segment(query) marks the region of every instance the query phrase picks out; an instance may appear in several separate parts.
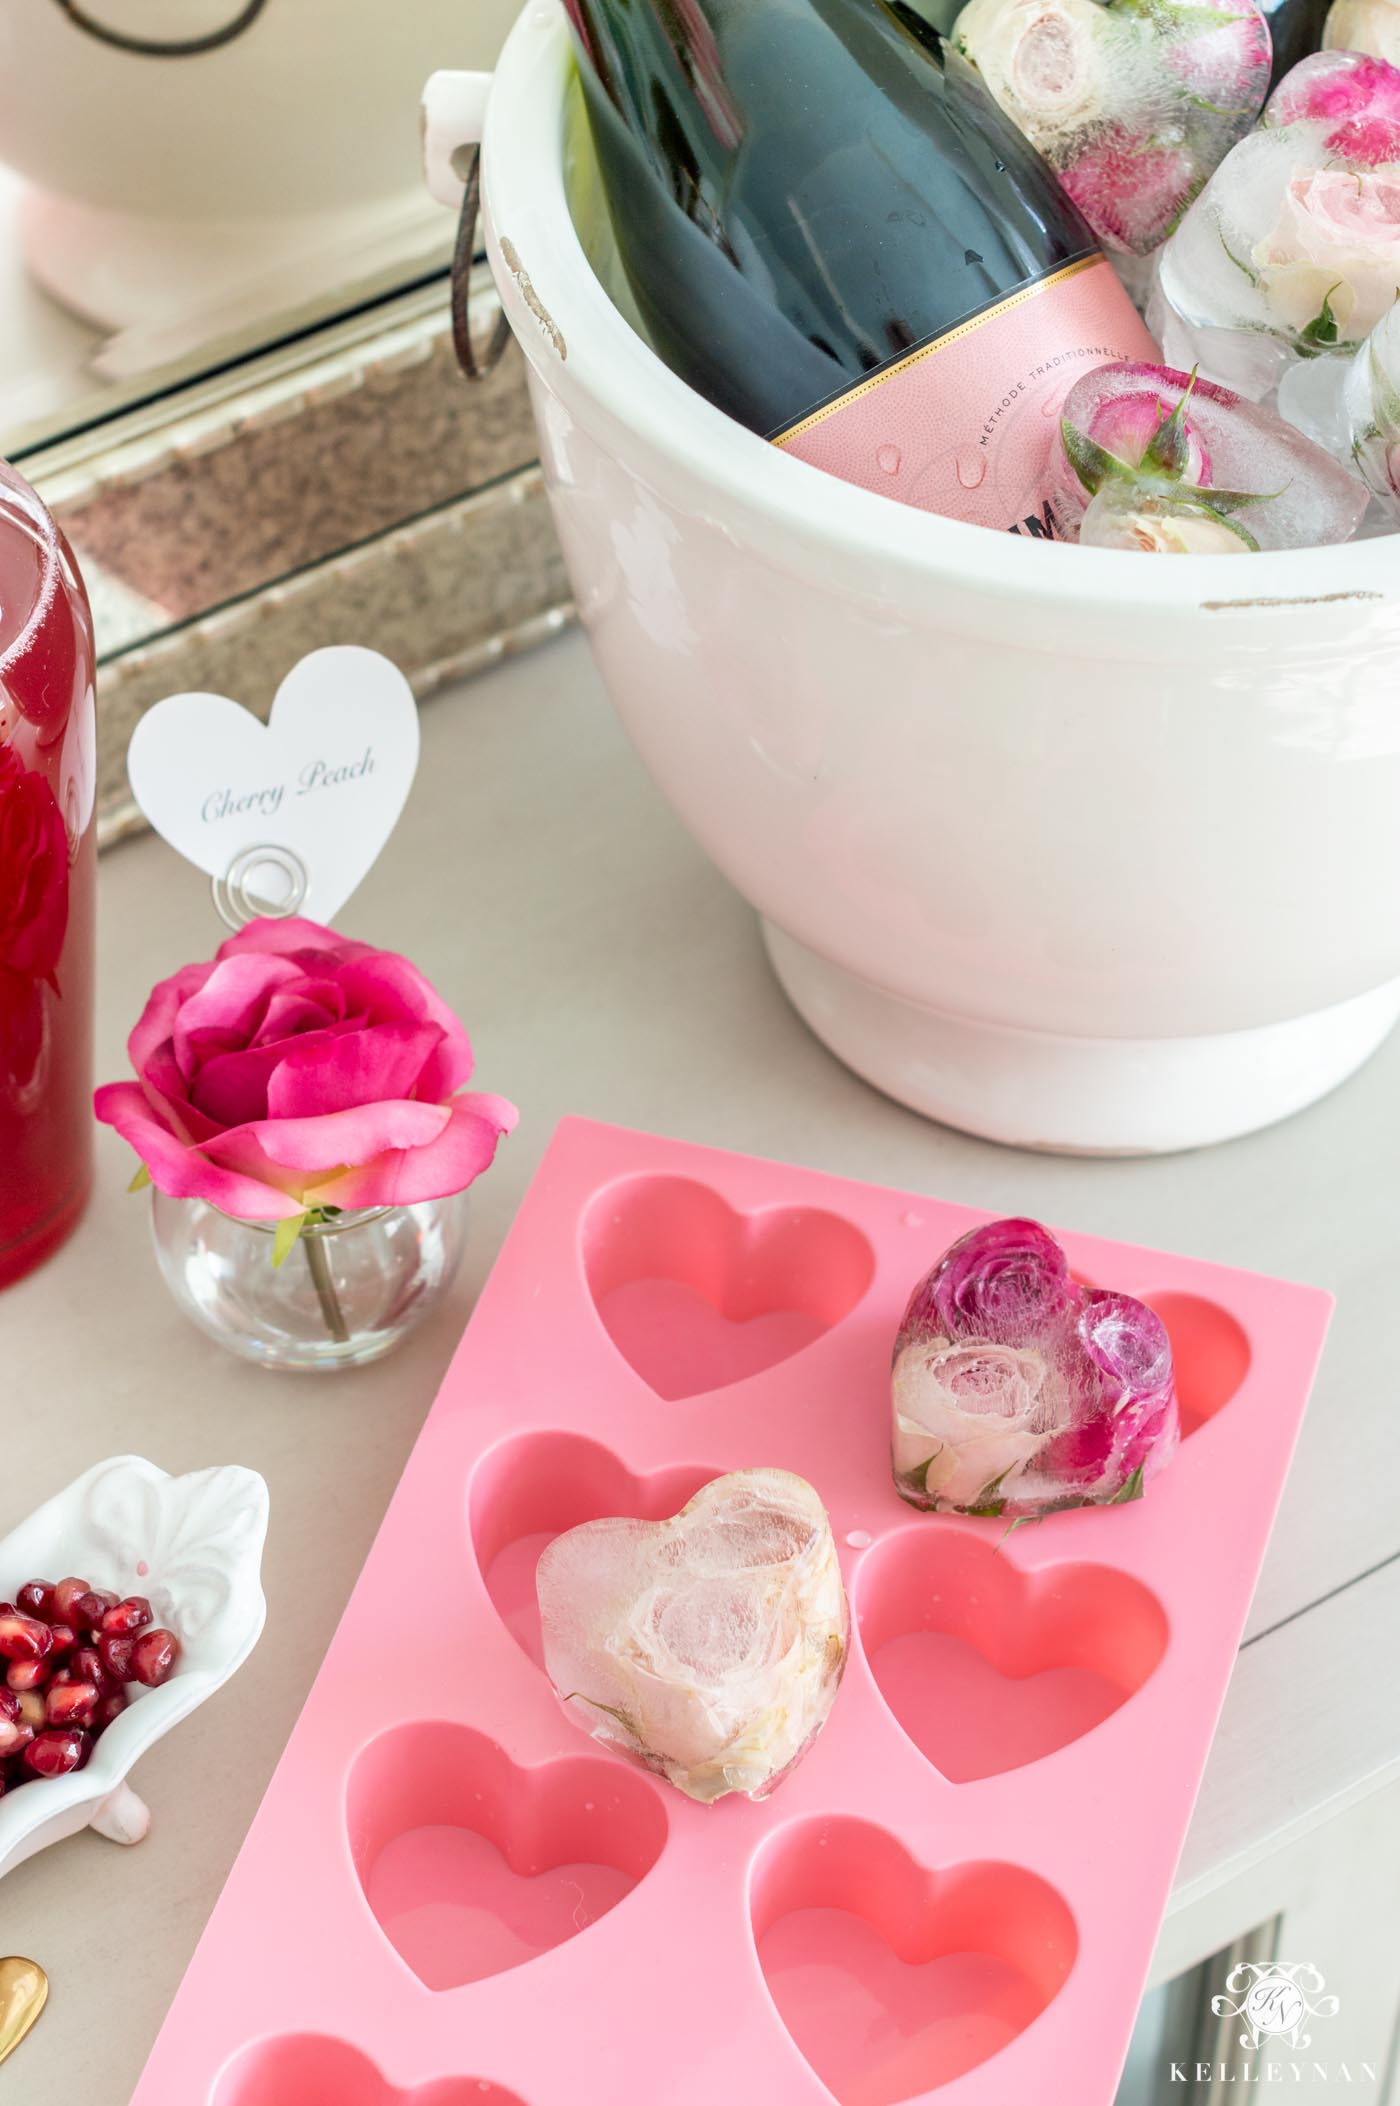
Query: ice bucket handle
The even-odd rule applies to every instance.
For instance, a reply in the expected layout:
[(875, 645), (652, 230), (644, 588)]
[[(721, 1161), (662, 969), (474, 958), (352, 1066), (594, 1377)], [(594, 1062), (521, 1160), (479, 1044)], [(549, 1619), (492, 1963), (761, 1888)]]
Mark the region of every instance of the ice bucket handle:
[(458, 211), (458, 228), (451, 272), (451, 310), (455, 349), (462, 371), (470, 381), (482, 381), (497, 365), (510, 339), (509, 322), (501, 312), (483, 349), (477, 349), (470, 326), (470, 290), (480, 205), (480, 147), (492, 78), (489, 73), (438, 71), (427, 81), (422, 100), (422, 128), (425, 177), (430, 194), (440, 203)]

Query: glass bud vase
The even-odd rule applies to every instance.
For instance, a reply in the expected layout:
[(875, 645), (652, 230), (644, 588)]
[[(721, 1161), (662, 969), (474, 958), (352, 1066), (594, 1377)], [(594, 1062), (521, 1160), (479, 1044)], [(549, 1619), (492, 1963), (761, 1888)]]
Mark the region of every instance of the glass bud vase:
[(466, 1244), (467, 1194), (402, 1206), (345, 1213), (328, 1222), (308, 1225), (279, 1265), (273, 1264), (276, 1224), (234, 1219), (204, 1200), (176, 1200), (155, 1190), (151, 1225), (160, 1268), (178, 1304), (202, 1330), (230, 1351), (273, 1370), (320, 1371), (367, 1364), (388, 1352), (416, 1326), (449, 1288)]

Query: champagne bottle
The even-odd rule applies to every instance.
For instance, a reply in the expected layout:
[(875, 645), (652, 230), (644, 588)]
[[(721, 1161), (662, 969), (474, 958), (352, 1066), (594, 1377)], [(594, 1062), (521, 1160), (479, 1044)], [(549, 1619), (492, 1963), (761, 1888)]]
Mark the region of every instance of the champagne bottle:
[(700, 394), (780, 448), (850, 481), (924, 509), (1020, 534), (1057, 534), (1049, 464), (1060, 404), (1079, 373), (1109, 360), (1156, 357), (1155, 347), (1076, 208), (962, 58), (900, 0), (568, 0), (594, 148), (621, 261), (659, 355)]

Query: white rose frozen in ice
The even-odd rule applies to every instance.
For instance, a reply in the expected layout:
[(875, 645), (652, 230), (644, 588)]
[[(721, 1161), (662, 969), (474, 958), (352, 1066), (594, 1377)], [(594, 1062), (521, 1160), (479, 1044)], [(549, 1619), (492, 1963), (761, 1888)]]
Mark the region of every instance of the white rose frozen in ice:
[(1038, 1350), (990, 1343), (956, 1344), (941, 1338), (925, 1343), (910, 1342), (902, 1348), (893, 1371), (895, 1477), (950, 1505), (973, 1507), (982, 1499), (1014, 1497), (1014, 1484), (1050, 1437), (1070, 1424), (1068, 1403), (1052, 1368)]
[(1104, 104), (1103, 45), (1106, 15), (1098, 0), (974, 0), (957, 18), (953, 36), (959, 48), (974, 62), (995, 99), (1038, 140), (1044, 132), (1075, 129), (1092, 121)]
[(1329, 309), (1335, 325), (1335, 341), (1358, 342), (1390, 311), (1400, 293), (1400, 168), (1350, 169), (1341, 166), (1298, 170), (1286, 185), (1275, 228), (1255, 245), (1252, 258), (1271, 310), (1281, 322), (1301, 335)]
[(547, 1669), (562, 1699), (594, 1736), (628, 1752), (697, 1800), (709, 1801), (733, 1790), (761, 1798), (796, 1761), (827, 1717), (844, 1664), (849, 1622), (836, 1549), (825, 1511), (810, 1484), (786, 1471), (755, 1469), (716, 1479), (670, 1521), (654, 1523), (618, 1519), (588, 1523), (557, 1538), (541, 1557), (537, 1579)]
[(1146, 553), (1183, 554), (1238, 554), (1251, 552), (1255, 544), (1224, 520), (1205, 509), (1186, 506), (1123, 505), (1112, 491), (1103, 491), (1090, 502), (1079, 531), (1081, 545)]
[(1400, 519), (1400, 305), (1390, 311), (1351, 360), (1343, 383), (1342, 406), (1348, 449), (1359, 471), (1392, 520)]
[(1324, 28), (1323, 49), (1366, 53), (1400, 68), (1400, 8), (1390, 0), (1333, 0)]

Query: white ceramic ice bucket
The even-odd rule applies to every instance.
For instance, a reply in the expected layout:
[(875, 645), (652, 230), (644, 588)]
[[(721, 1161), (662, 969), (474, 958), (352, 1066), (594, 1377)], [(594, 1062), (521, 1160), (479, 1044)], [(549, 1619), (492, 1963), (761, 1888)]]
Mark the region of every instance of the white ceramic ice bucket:
[(483, 173), (490, 263), (526, 359), (555, 517), (592, 647), (614, 704), (656, 782), (686, 825), (760, 914), (776, 973), (803, 1017), (840, 1057), (891, 1095), (948, 1123), (1016, 1144), (1089, 1152), (1167, 1151), (1236, 1135), (1294, 1112), (1343, 1080), (1375, 1049), (1400, 1013), (1400, 547), (1395, 539), (1271, 556), (1160, 559), (1021, 540), (900, 507), (782, 455), (695, 396), (657, 360), (608, 298), (582, 250), (566, 193), (567, 33), (553, 0), (532, 0), (509, 39), (486, 103)]

